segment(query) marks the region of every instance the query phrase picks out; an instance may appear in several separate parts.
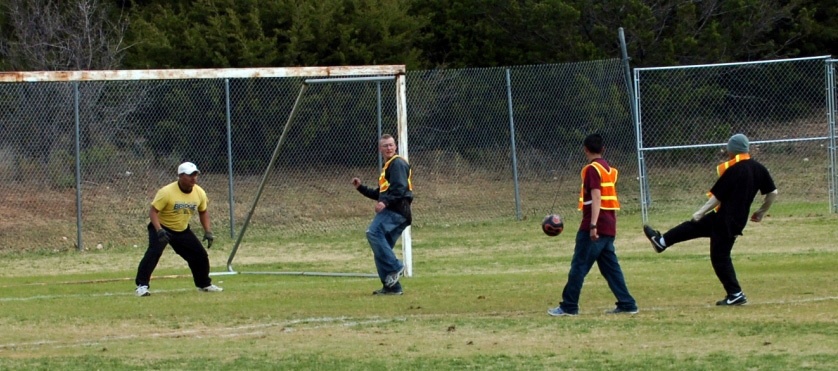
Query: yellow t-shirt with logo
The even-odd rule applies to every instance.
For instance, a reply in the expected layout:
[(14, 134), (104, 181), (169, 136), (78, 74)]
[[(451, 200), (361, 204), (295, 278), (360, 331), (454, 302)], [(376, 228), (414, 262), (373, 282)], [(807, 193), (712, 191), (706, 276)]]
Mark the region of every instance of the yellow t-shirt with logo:
[(162, 225), (174, 231), (180, 232), (186, 229), (191, 218), (196, 212), (202, 212), (208, 209), (208, 199), (204, 190), (198, 185), (193, 186), (192, 192), (188, 193), (182, 192), (179, 187), (176, 181), (161, 188), (155, 196), (151, 204), (155, 209), (159, 211), (159, 220)]

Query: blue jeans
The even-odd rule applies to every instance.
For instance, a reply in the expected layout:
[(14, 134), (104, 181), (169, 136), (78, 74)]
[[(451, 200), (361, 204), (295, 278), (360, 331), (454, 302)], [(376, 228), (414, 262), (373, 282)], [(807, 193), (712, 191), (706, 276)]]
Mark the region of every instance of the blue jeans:
[(576, 314), (579, 309), (579, 298), (584, 280), (595, 262), (617, 300), (616, 304), (619, 308), (627, 310), (637, 310), (635, 301), (628, 291), (622, 271), (615, 252), (614, 242), (615, 238), (602, 236), (596, 241), (591, 240), (589, 231), (579, 231), (576, 236), (576, 243), (567, 282), (562, 293), (562, 301), (559, 306), (564, 312)]
[[(375, 215), (366, 232), (366, 236), (374, 255), (374, 259), (378, 275), (383, 284), (386, 277), (389, 273), (395, 272), (401, 269), (403, 265), (397, 258), (393, 250), (395, 245), (405, 228), (409, 225), (405, 217), (391, 210), (385, 209)], [(399, 284), (392, 289), (400, 288)]]

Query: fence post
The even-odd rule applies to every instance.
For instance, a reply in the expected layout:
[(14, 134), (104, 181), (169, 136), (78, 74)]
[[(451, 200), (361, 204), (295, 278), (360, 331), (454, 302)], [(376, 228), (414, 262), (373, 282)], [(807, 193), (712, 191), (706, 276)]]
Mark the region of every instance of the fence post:
[(836, 88), (835, 83), (835, 73), (834, 68), (835, 64), (838, 60), (828, 59), (825, 62), (826, 82), (827, 116), (829, 128), (829, 154), (830, 168), (829, 191), (830, 209), (833, 214), (838, 210), (838, 181), (838, 170), (836, 170), (836, 121), (835, 117), (836, 111), (835, 92)]
[(82, 228), (83, 224), (82, 219), (82, 204), (81, 183), (80, 140), (80, 103), (79, 82), (73, 82), (74, 108), (75, 134), (75, 163), (76, 167), (75, 171), (76, 179), (76, 195), (77, 217), (77, 249), (81, 252), (83, 249), (83, 239)]
[[(382, 116), (381, 93), (381, 82), (376, 80), (376, 103), (377, 125), (377, 131), (376, 142), (377, 144), (383, 134), (382, 123)], [(383, 167), (383, 156), (379, 150), (378, 157), (378, 169), (380, 172)]]
[(618, 33), (621, 49), (622, 58), (625, 72), (626, 87), (629, 97), (630, 107), (630, 111), (636, 134), (636, 143), (638, 162), (638, 177), (640, 184), (639, 190), (640, 194), (642, 223), (648, 222), (648, 212), (647, 207), (649, 200), (648, 186), (646, 182), (646, 178), (645, 161), (643, 157), (642, 146), (642, 134), (639, 119), (639, 101), (637, 91), (637, 85), (639, 82), (639, 77), (636, 73), (633, 81), (632, 78), (624, 31), (621, 26)]
[(232, 145), (231, 113), (230, 84), (229, 77), (223, 81), (225, 81), (225, 99), (226, 113), (227, 145), (228, 185), (228, 191), (229, 219), (230, 235), (231, 239), (235, 239), (234, 198), (234, 183), (233, 181), (234, 177), (233, 168)]
[(510, 137), (512, 160), (513, 179), (514, 187), (514, 194), (516, 209), (516, 220), (520, 221), (522, 219), (519, 190), (519, 183), (517, 169), (517, 155), (515, 135), (514, 115), (513, 110), (512, 99), (511, 84), (510, 69), (505, 69), (506, 77), (507, 97), (510, 132)]

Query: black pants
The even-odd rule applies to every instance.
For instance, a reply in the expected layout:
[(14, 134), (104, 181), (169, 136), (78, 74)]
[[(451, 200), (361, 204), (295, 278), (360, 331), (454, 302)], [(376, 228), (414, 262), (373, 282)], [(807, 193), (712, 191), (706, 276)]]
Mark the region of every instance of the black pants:
[[(170, 235), (170, 239), (169, 243), (175, 252), (187, 262), (192, 274), (195, 286), (201, 288), (206, 287), (211, 285), (211, 280), (209, 276), (210, 269), (210, 265), (207, 252), (199, 240), (194, 234), (189, 227), (183, 231), (179, 232), (175, 232), (169, 229), (164, 227)], [(160, 259), (166, 246), (158, 241), (157, 233), (150, 222), (147, 228), (148, 230), (149, 242), (148, 248), (139, 264), (137, 275), (135, 281), (137, 286), (143, 285), (149, 286), (150, 278)]]
[(668, 247), (681, 242), (702, 237), (710, 237), (710, 257), (713, 268), (718, 278), (722, 284), (727, 294), (734, 294), (742, 291), (736, 276), (731, 257), (731, 253), (736, 237), (730, 235), (729, 231), (717, 213), (711, 212), (698, 221), (689, 221), (682, 223), (663, 234), (664, 241)]

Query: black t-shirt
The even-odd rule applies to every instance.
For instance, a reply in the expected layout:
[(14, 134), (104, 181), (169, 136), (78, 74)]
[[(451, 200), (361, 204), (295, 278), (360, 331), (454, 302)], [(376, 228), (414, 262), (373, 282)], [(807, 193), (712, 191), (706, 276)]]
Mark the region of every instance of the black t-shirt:
[(749, 159), (737, 163), (728, 168), (716, 182), (710, 192), (721, 202), (718, 221), (724, 224), (731, 236), (736, 236), (741, 234), (749, 218), (751, 205), (758, 191), (764, 195), (777, 189), (767, 169), (757, 161)]

